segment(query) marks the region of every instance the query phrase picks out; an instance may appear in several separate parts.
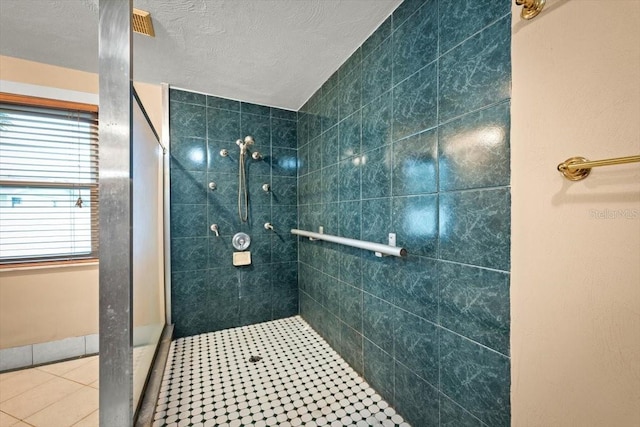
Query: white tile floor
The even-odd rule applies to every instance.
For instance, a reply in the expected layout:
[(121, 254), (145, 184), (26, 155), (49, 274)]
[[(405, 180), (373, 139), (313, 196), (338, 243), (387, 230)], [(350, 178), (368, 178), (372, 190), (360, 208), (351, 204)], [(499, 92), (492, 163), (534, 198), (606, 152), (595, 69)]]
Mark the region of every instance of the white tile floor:
[[(178, 339), (172, 343), (153, 426), (279, 426), (409, 426), (329, 345), (298, 316), (285, 319)], [(248, 360), (252, 356), (260, 356), (262, 360), (253, 363)]]

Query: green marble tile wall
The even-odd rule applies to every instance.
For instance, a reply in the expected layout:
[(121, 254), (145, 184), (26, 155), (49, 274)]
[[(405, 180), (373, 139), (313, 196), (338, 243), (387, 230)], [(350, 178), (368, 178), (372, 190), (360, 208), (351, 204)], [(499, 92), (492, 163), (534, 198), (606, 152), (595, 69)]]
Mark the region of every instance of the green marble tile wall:
[[(181, 337), (290, 316), (298, 313), (297, 264), (297, 241), (287, 232), (297, 224), (296, 146), (297, 112), (267, 107), (180, 90), (170, 89), (170, 180), (172, 312), (176, 336)], [(261, 152), (264, 159), (257, 161), (247, 158), (246, 167), (250, 204), (249, 221), (244, 223), (239, 220), (237, 205), (239, 149), (234, 141), (250, 134), (256, 140), (252, 149)], [(252, 266), (233, 267), (231, 236), (242, 231), (251, 235)], [(216, 236), (208, 227), (218, 223), (220, 237)], [(264, 229), (265, 222), (272, 222), (275, 232)], [(272, 186), (268, 194), (262, 190), (263, 183)], [(220, 157), (219, 151), (228, 149), (229, 157)], [(208, 182), (215, 182), (217, 187), (213, 192), (208, 187)]]
[(376, 257), (371, 253), (307, 239), (299, 240), (299, 269), (300, 311), (303, 317), (414, 426), (508, 426), (510, 422), (509, 280), (510, 260), (510, 40), (511, 26), (509, 0), (405, 0), (306, 103), (298, 114), (298, 208), (300, 228), (314, 231), (322, 225), (326, 233), (385, 243), (391, 231), (410, 254), (406, 259)]

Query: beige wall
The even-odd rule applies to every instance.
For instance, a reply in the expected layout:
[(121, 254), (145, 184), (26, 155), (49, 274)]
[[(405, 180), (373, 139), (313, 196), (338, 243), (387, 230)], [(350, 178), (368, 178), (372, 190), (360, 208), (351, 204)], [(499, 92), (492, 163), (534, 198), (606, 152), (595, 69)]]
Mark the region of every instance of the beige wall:
[[(71, 337), (98, 333), (98, 265), (90, 266), (49, 268), (14, 271), (0, 271), (0, 349), (58, 340)], [(57, 93), (49, 88), (92, 94), (98, 94), (98, 76), (94, 74), (4, 56), (0, 56), (0, 81), (10, 82), (41, 87), (41, 96), (48, 97), (50, 93)], [(39, 88), (30, 87), (27, 93), (38, 96)]]
[(66, 267), (4, 272), (0, 272), (0, 349), (8, 348), (98, 333), (98, 266), (89, 266)]
[[(98, 265), (12, 271), (0, 270), (0, 349), (32, 344), (97, 333), (98, 329)], [(71, 97), (80, 94), (98, 94), (98, 75), (0, 55), (0, 81), (27, 85), (24, 91), (33, 96), (47, 96), (58, 93), (50, 88), (70, 91)], [(158, 134), (162, 124), (161, 86), (135, 82), (135, 87)], [(8, 85), (4, 84), (0, 90), (5, 90)], [(145, 318), (143, 313), (137, 317)]]
[[(97, 74), (35, 62), (17, 58), (0, 55), (0, 80), (78, 92), (97, 94), (99, 85)], [(162, 123), (162, 117), (161, 86), (140, 82), (135, 82), (134, 85), (156, 130), (160, 134)]]
[(570, 1), (550, 0), (544, 12), (530, 22), (521, 21), (518, 7), (514, 7), (513, 23), (512, 182), (512, 271), (511, 290), (512, 330), (512, 426), (639, 426), (640, 420), (640, 164), (594, 169), (591, 176), (581, 182), (568, 182), (554, 169), (558, 163), (572, 156), (582, 156), (594, 159), (640, 154), (640, 1)]
[(17, 58), (0, 55), (0, 79), (8, 81), (25, 83), (35, 85), (60, 89), (98, 94), (98, 75), (96, 74), (30, 61)]

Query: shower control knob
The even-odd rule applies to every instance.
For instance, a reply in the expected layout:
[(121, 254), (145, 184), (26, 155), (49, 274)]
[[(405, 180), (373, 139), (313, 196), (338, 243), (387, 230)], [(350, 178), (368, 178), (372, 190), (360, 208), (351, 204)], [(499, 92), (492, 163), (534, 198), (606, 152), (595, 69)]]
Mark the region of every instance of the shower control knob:
[(219, 153), (221, 157), (227, 157), (228, 155), (228, 150), (226, 149), (221, 149)]
[(211, 182), (208, 184), (208, 188), (211, 190), (216, 190), (217, 188), (217, 186), (215, 182)]
[(270, 223), (268, 222), (264, 224), (264, 228), (267, 230), (271, 230), (273, 231), (274, 229), (273, 225)]
[(264, 192), (269, 192), (271, 189), (269, 184), (267, 183), (266, 183), (261, 186), (263, 187), (261, 187)]
[(260, 160), (262, 159), (262, 155), (259, 152), (255, 151), (252, 154), (252, 158), (255, 160)]
[(217, 224), (212, 224), (210, 227), (211, 231), (214, 232), (217, 237), (219, 237), (219, 229)]
[(246, 249), (249, 247), (251, 240), (250, 236), (245, 233), (237, 233), (233, 236), (232, 240), (232, 244), (235, 249), (241, 251)]

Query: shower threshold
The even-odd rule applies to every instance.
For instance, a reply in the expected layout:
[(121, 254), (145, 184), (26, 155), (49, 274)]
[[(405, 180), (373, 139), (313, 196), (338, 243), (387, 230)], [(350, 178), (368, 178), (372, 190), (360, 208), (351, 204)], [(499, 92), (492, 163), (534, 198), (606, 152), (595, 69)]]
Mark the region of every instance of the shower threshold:
[(409, 427), (408, 423), (363, 380), (300, 316), (177, 339), (172, 342), (154, 419), (153, 426), (305, 426), (394, 426)]

